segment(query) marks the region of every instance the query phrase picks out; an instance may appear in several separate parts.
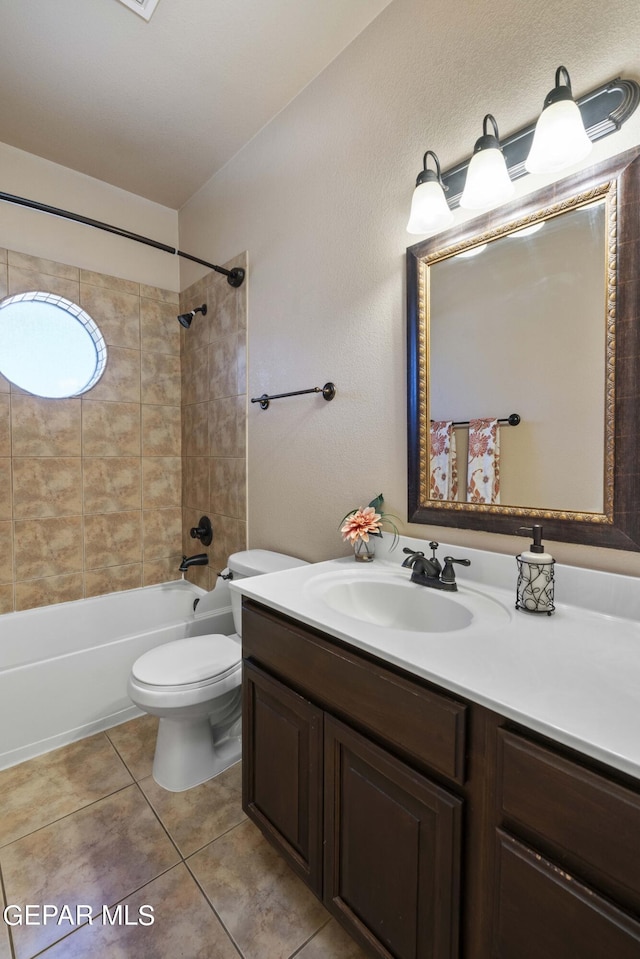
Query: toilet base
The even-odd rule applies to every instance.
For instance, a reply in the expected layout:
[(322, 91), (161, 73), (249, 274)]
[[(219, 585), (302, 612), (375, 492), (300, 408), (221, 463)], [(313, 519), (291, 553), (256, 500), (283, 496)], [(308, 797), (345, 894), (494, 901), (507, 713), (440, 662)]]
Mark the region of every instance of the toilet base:
[(208, 717), (191, 720), (160, 718), (153, 767), (153, 777), (157, 784), (169, 791), (180, 792), (204, 783), (237, 762), (241, 759), (241, 739), (237, 722), (229, 730), (229, 735), (217, 736), (214, 743), (214, 734)]

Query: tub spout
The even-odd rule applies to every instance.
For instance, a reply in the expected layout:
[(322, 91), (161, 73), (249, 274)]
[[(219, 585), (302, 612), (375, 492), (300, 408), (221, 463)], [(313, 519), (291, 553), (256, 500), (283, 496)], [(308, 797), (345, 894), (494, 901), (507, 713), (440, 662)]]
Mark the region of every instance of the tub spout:
[(208, 565), (209, 559), (207, 553), (201, 553), (189, 557), (183, 556), (179, 571), (184, 573), (190, 566), (204, 566)]

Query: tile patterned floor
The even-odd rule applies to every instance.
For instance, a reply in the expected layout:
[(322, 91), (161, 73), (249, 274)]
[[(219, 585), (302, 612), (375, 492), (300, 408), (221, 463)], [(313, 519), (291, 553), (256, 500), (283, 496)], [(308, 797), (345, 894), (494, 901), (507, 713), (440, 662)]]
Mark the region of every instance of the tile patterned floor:
[[(239, 764), (207, 783), (183, 793), (169, 793), (150, 777), (157, 721), (143, 717), (0, 773), (0, 905), (38, 906), (30, 924), (8, 926), (0, 920), (0, 959), (187, 959), (366, 959), (359, 949), (267, 843), (241, 810), (241, 768)], [(71, 909), (59, 923), (56, 917), (43, 924), (41, 910), (44, 905)], [(75, 922), (77, 905), (92, 909), (93, 922)], [(102, 906), (109, 906), (113, 924), (102, 920)], [(154, 922), (148, 925), (150, 912), (142, 906), (152, 906)]]

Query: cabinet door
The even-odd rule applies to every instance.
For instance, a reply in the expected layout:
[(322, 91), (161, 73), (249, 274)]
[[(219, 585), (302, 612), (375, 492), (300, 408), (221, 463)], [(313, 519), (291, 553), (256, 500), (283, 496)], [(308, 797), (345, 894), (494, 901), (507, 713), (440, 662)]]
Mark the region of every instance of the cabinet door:
[(324, 900), (330, 911), (375, 955), (397, 959), (453, 959), (458, 955), (460, 848), (462, 801), (439, 787), (335, 719), (325, 715), (325, 867)]
[(497, 959), (611, 959), (637, 959), (640, 954), (640, 925), (636, 920), (584, 885), (563, 869), (546, 860), (536, 851), (527, 847), (502, 831), (498, 831), (498, 858), (497, 909), (493, 957)]
[(322, 894), (322, 712), (308, 701), (245, 661), (243, 689), (243, 809), (318, 896)]

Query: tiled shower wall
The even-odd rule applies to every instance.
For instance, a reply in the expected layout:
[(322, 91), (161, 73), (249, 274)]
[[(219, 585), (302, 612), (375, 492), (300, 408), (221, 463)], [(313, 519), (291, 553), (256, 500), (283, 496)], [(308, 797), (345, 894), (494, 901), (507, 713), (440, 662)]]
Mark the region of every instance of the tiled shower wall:
[(174, 293), (2, 249), (0, 253), (0, 296), (31, 290), (52, 291), (80, 304), (97, 322), (108, 345), (108, 366), (100, 382), (81, 398), (46, 400), (24, 393), (0, 377), (0, 613), (54, 603), (176, 578), (182, 537), (180, 328), (177, 322), (178, 296)]
[[(236, 290), (228, 284), (225, 276), (212, 271), (180, 295), (180, 312), (186, 312), (207, 303), (207, 315), (196, 314), (189, 330), (181, 329), (182, 360), (183, 552), (188, 555), (208, 551), (210, 566), (191, 568), (187, 577), (208, 590), (215, 586), (218, 572), (224, 568), (229, 554), (246, 547), (246, 403), (247, 283)], [(205, 548), (188, 534), (203, 514), (210, 517), (215, 532), (211, 547)], [(247, 259), (244, 255), (226, 264), (227, 269), (237, 266), (247, 269)]]

